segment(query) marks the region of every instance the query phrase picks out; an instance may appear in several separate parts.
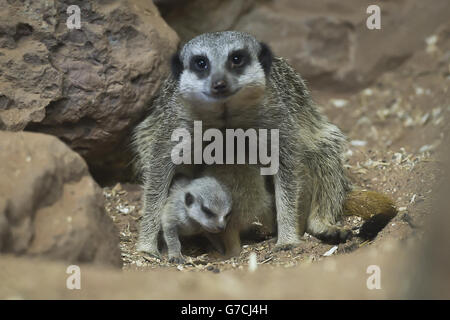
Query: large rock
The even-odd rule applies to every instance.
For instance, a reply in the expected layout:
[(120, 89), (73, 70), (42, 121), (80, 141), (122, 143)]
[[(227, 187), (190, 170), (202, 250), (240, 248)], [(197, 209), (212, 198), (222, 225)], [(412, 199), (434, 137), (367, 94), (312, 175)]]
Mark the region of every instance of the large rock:
[(241, 17), (253, 9), (258, 0), (226, 0), (228, 1), (214, 0), (207, 1), (201, 0), (160, 0), (155, 2), (160, 8), (164, 18), (177, 33), (184, 42), (201, 33), (234, 29), (234, 27)]
[(69, 263), (93, 262), (121, 267), (118, 233), (104, 209), (102, 190), (90, 176), (84, 160), (55, 137), (37, 133), (20, 132), (16, 133), (0, 131), (0, 252), (21, 255), (42, 256), (53, 259), (65, 260)]
[[(178, 38), (174, 31), (168, 27), (151, 1), (144, 0), (96, 1), (76, 1), (72, 0), (50, 1), (14, 1), (0, 0), (0, 103), (0, 130), (26, 130), (44, 132), (57, 136), (85, 158), (95, 174), (109, 175), (123, 168), (129, 161), (128, 149), (122, 147), (132, 127), (143, 115), (146, 104), (154, 95), (168, 71), (170, 54), (176, 50)], [(67, 9), (69, 5), (78, 5), (81, 10), (81, 29), (69, 29), (66, 23), (68, 19)]]
[[(237, 0), (226, 1), (218, 0), (205, 1), (199, 0), (183, 1), (157, 1), (166, 20), (178, 33), (183, 41), (187, 40), (200, 33), (230, 29), (249, 32), (259, 39), (268, 43), (274, 50), (275, 54), (287, 58), (296, 69), (310, 82), (313, 87), (333, 91), (359, 90), (376, 80), (379, 75), (400, 65), (417, 50), (425, 45), (424, 39), (430, 35), (440, 24), (447, 21), (450, 14), (450, 7), (447, 0), (435, 0), (432, 4), (419, 0), (400, 1), (388, 0), (379, 3), (369, 0), (348, 0), (344, 1), (330, 0), (319, 1), (301, 0), (253, 0), (249, 1)], [(370, 16), (365, 12), (370, 4), (378, 4), (381, 9), (381, 30), (369, 30), (366, 26), (366, 19)]]

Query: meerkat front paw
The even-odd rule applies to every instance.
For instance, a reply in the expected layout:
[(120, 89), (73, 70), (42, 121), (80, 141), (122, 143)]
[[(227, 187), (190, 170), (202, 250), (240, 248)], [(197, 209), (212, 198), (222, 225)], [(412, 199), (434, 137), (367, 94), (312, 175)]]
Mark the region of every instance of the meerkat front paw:
[(155, 258), (161, 259), (161, 256), (158, 249), (152, 246), (145, 243), (138, 243), (137, 247), (136, 248), (138, 252), (146, 253), (147, 254)]
[(184, 264), (186, 262), (185, 258), (181, 255), (177, 256), (174, 256), (169, 258), (169, 262), (171, 263), (178, 264)]
[(350, 239), (354, 234), (348, 229), (343, 227), (338, 224), (332, 224), (328, 222), (325, 222), (321, 219), (316, 216), (316, 217), (309, 220), (307, 227), (307, 232), (312, 235), (324, 242), (331, 244), (336, 244), (343, 243)]
[(352, 231), (348, 229), (339, 227), (336, 227), (336, 230), (332, 231), (329, 237), (329, 241), (334, 243), (335, 244), (341, 243), (345, 243), (346, 241), (351, 239), (353, 235)]
[(326, 231), (313, 235), (315, 236), (324, 242), (331, 244), (335, 244), (344, 243), (352, 238), (353, 234), (350, 230), (342, 227), (332, 226), (334, 227), (329, 227)]

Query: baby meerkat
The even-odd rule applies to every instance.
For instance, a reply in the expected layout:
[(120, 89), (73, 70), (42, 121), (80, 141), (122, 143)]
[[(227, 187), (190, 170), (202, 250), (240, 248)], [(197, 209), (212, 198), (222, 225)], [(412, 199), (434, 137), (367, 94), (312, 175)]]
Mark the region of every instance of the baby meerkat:
[(161, 219), (163, 234), (168, 250), (169, 261), (176, 263), (183, 263), (184, 259), (181, 253), (181, 244), (178, 236), (188, 236), (202, 234), (207, 237), (218, 251), (223, 251), (222, 246), (219, 242), (219, 238), (214, 236), (224, 231), (230, 218), (232, 206), (232, 198), (229, 189), (213, 177), (202, 177), (196, 179), (190, 180), (186, 178), (179, 178), (175, 180), (170, 192), (169, 197), (163, 212)]

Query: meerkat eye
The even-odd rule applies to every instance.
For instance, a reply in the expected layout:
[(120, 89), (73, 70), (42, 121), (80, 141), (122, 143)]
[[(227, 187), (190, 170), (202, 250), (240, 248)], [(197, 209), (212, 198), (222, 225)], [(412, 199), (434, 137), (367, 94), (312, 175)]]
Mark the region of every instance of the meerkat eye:
[(238, 68), (242, 67), (246, 64), (249, 59), (248, 53), (244, 50), (239, 50), (237, 51), (232, 53), (229, 57), (230, 64), (232, 68)]
[(189, 207), (193, 204), (194, 200), (194, 196), (190, 193), (189, 192), (185, 194), (185, 203), (187, 207)]
[(231, 60), (232, 64), (237, 67), (242, 66), (242, 65), (244, 61), (244, 57), (243, 55), (238, 53), (239, 54), (236, 54), (232, 55)]
[(206, 207), (202, 205), (201, 208), (202, 210), (208, 218), (211, 218), (215, 216), (215, 215), (211, 210)]
[(225, 219), (229, 219), (231, 216), (231, 211), (229, 212), (225, 215)]
[(198, 59), (196, 62), (196, 66), (200, 69), (206, 69), (207, 67), (207, 62), (203, 59)]
[(208, 67), (209, 67), (207, 58), (202, 56), (196, 56), (198, 57), (194, 57), (193, 62), (193, 66), (199, 71), (203, 71), (208, 69)]

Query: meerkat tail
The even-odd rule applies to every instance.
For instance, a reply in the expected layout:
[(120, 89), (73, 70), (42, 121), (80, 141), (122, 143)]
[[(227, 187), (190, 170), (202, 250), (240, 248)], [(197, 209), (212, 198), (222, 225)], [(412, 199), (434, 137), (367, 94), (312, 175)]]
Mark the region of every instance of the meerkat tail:
[(371, 191), (355, 190), (348, 193), (346, 198), (344, 204), (343, 214), (347, 216), (359, 216), (365, 220), (369, 220), (375, 216), (383, 216), (387, 219), (391, 219), (396, 216), (397, 210), (393, 201), (387, 196), (383, 194), (377, 192)]
[(397, 209), (395, 206), (393, 201), (387, 196), (378, 192), (357, 190), (349, 192), (344, 203), (343, 214), (347, 216), (359, 216), (365, 220), (359, 231), (359, 237), (370, 240), (374, 238), (389, 222), (393, 218), (397, 215)]

